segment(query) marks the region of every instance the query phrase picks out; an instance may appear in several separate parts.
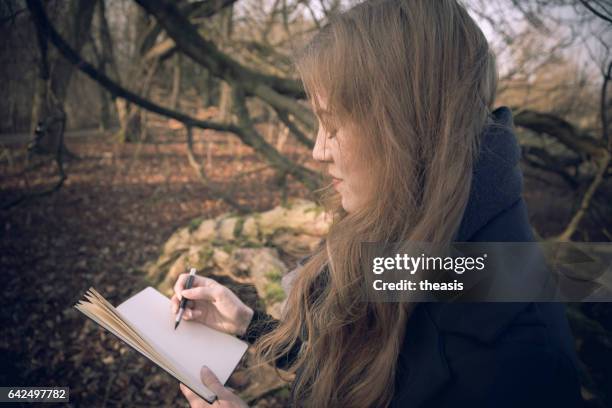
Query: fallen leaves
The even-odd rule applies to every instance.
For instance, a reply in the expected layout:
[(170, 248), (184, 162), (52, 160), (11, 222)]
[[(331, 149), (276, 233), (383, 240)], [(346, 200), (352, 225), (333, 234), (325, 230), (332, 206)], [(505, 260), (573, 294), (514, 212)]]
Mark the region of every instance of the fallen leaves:
[[(0, 214), (0, 269), (4, 284), (1, 315), (0, 356), (3, 365), (0, 381), (6, 385), (26, 385), (41, 384), (71, 387), (71, 403), (77, 406), (101, 406), (106, 399), (106, 406), (185, 406), (185, 401), (174, 379), (108, 333), (78, 314), (72, 307), (89, 286), (102, 287), (112, 303), (118, 303), (147, 284), (141, 269), (146, 262), (157, 258), (163, 244), (174, 231), (196, 217), (214, 217), (231, 209), (208, 193), (187, 162), (184, 142), (155, 145), (142, 145), (138, 160), (133, 161), (135, 145), (113, 145), (98, 137), (69, 139), (69, 148), (82, 158), (67, 164), (68, 180), (60, 191)], [(280, 203), (280, 192), (271, 187), (274, 174), (268, 170), (241, 178), (236, 197), (256, 209), (265, 210)], [(215, 166), (209, 169), (210, 176), (219, 181), (232, 180), (238, 164), (229, 153), (225, 137), (219, 136), (215, 146)], [(25, 186), (23, 179), (16, 176), (20, 169), (0, 162), (0, 189), (4, 198), (20, 192)], [(28, 176), (28, 184), (34, 188), (43, 188), (55, 171), (50, 167)], [(262, 163), (245, 148), (240, 165), (245, 169), (260, 167)], [(298, 185), (291, 184), (289, 196), (305, 196), (305, 191)]]

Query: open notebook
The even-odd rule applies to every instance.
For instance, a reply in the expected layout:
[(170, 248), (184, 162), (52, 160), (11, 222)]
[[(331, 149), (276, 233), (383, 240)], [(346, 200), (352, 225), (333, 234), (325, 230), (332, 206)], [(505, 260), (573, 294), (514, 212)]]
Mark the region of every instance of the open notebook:
[(141, 353), (211, 404), (216, 398), (215, 394), (200, 381), (200, 369), (202, 365), (207, 365), (224, 385), (248, 348), (248, 344), (231, 335), (217, 331), (197, 322), (184, 321), (174, 330), (175, 316), (171, 313), (170, 299), (151, 287), (147, 287), (115, 308), (93, 288), (89, 288), (83, 299), (75, 305), (77, 309)]

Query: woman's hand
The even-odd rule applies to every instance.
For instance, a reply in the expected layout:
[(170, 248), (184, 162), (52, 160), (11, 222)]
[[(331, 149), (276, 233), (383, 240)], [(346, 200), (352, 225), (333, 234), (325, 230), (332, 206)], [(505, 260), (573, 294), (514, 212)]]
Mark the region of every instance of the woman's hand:
[(183, 319), (197, 321), (215, 329), (231, 334), (244, 335), (254, 313), (252, 309), (243, 303), (231, 290), (212, 279), (195, 275), (191, 289), (184, 289), (185, 283), (189, 274), (183, 272), (178, 278), (174, 286), (174, 294), (171, 300), (172, 310), (174, 314), (178, 313), (180, 301), (183, 296), (190, 300), (183, 314)]
[(212, 371), (205, 366), (202, 366), (200, 373), (202, 382), (212, 391), (216, 394), (218, 399), (211, 405), (181, 383), (180, 388), (182, 392), (189, 402), (191, 408), (219, 407), (222, 408), (248, 408), (247, 404), (243, 401), (231, 391), (223, 386)]

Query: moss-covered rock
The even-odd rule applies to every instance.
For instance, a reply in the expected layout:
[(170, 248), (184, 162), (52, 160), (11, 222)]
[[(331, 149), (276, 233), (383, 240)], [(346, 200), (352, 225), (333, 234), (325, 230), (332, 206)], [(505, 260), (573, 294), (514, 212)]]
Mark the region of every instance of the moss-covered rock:
[(286, 204), (267, 211), (239, 216), (231, 213), (222, 214), (213, 219), (195, 218), (186, 226), (177, 230), (167, 241), (162, 252), (156, 261), (147, 263), (145, 268), (149, 281), (161, 291), (169, 295), (178, 276), (187, 271), (188, 267), (195, 267), (200, 275), (219, 274), (231, 277), (234, 281), (252, 284), (256, 288), (258, 296), (268, 312), (278, 317), (285, 295), (280, 280), (289, 270), (280, 258), (279, 251), (297, 258), (312, 252), (318, 245), (327, 232), (330, 220), (324, 211), (313, 202), (301, 199), (289, 199)]

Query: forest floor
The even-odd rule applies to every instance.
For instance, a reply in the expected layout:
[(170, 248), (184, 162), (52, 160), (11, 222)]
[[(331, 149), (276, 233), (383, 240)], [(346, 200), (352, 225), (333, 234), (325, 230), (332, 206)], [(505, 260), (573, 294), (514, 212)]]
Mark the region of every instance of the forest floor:
[[(92, 137), (67, 138), (67, 145), (80, 159), (66, 161), (65, 170), (68, 177), (61, 189), (50, 195), (26, 201), (11, 209), (0, 211), (0, 268), (4, 285), (2, 301), (0, 348), (0, 385), (23, 386), (70, 386), (70, 406), (94, 407), (103, 406), (188, 406), (176, 380), (80, 314), (73, 306), (92, 285), (116, 305), (147, 284), (141, 269), (146, 262), (157, 258), (164, 243), (174, 231), (198, 217), (212, 218), (233, 209), (225, 203), (212, 197), (187, 161), (183, 135), (167, 137), (164, 144), (115, 144), (109, 134)], [(195, 154), (205, 162), (207, 148), (211, 148), (212, 163), (207, 166), (208, 177), (220, 183), (234, 183), (239, 173), (263, 167), (248, 147), (227, 141), (228, 136), (207, 134), (206, 140), (213, 140), (213, 146), (200, 142), (196, 133)], [(27, 190), (36, 190), (53, 185), (58, 175), (53, 163), (27, 173), (27, 179), (19, 174), (23, 169), (22, 160), (14, 159), (11, 165), (4, 159), (0, 165), (0, 201), (7, 203)], [(275, 184), (274, 172), (270, 168), (248, 174), (239, 180), (235, 195), (239, 202), (258, 211), (269, 209), (281, 203), (281, 191)], [(308, 192), (294, 181), (288, 185), (288, 196), (308, 198)], [(279, 406), (282, 394), (259, 400), (258, 406)], [(10, 152), (14, 158), (24, 147), (13, 146)]]
[[(187, 406), (176, 380), (80, 314), (73, 306), (91, 285), (103, 293), (111, 303), (117, 304), (147, 284), (141, 269), (146, 262), (157, 259), (163, 245), (173, 232), (198, 217), (212, 218), (233, 209), (211, 195), (187, 162), (184, 135), (169, 135), (159, 144), (116, 144), (108, 133), (68, 139), (66, 146), (80, 158), (68, 160), (64, 168), (68, 177), (61, 189), (53, 194), (26, 201), (8, 210), (0, 210), (0, 268), (4, 285), (2, 300), (0, 348), (0, 385), (23, 386), (70, 386), (70, 406), (94, 407), (113, 406), (145, 407), (158, 406)], [(273, 171), (267, 168), (236, 178), (238, 173), (262, 168), (262, 162), (254, 156), (251, 150), (226, 136), (208, 134), (204, 143), (201, 134), (196, 134), (195, 154), (205, 162), (209, 177), (223, 185), (236, 182), (235, 198), (257, 211), (263, 211), (280, 204), (282, 195)], [(573, 193), (550, 186), (546, 189), (527, 186), (525, 194), (533, 224), (543, 236), (559, 233), (571, 214), (570, 203), (575, 201)], [(0, 156), (0, 201), (5, 204), (24, 192), (52, 185), (58, 176), (53, 162), (23, 176), (23, 161), (16, 157), (24, 148), (17, 145), (4, 150), (11, 156)], [(257, 407), (282, 406), (286, 401), (286, 393), (279, 393), (257, 401)], [(284, 153), (303, 162), (309, 162), (310, 153), (287, 142)], [(301, 185), (294, 181), (288, 184), (288, 197), (312, 198)]]

